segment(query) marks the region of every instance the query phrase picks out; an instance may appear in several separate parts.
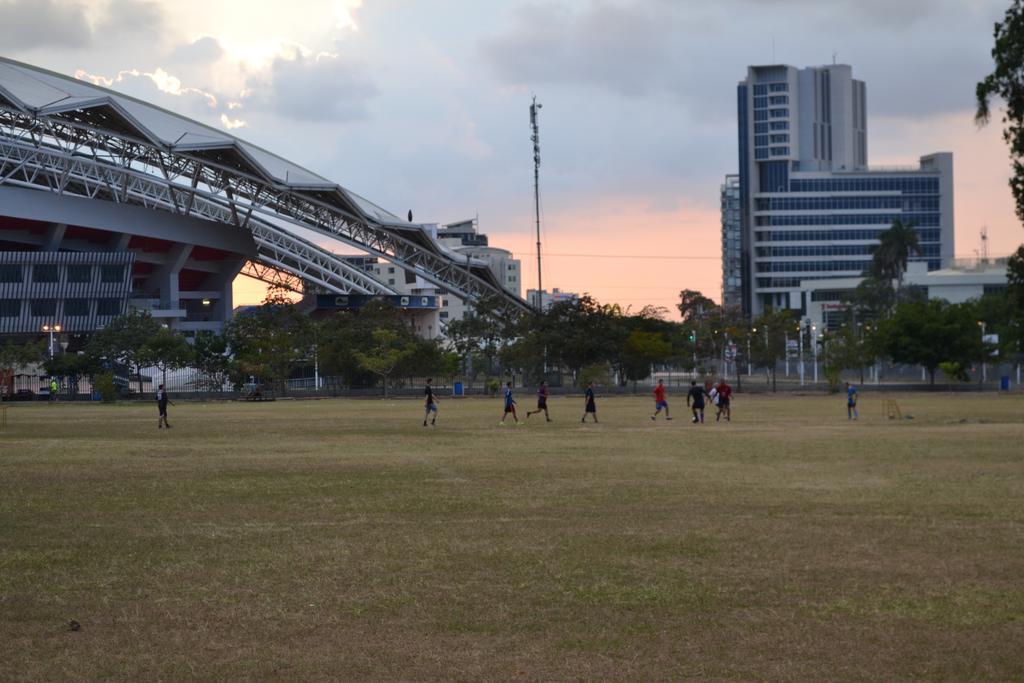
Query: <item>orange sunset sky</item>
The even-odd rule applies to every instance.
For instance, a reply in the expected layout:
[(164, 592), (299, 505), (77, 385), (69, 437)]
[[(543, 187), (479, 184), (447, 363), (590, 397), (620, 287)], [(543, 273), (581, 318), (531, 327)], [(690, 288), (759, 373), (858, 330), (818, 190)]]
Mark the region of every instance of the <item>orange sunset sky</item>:
[[(544, 217), (543, 273), (545, 288), (558, 287), (566, 291), (589, 292), (603, 302), (614, 302), (637, 309), (647, 304), (666, 307), (674, 317), (678, 292), (683, 288), (698, 289), (719, 302), (721, 285), (720, 228), (717, 185), (710, 183), (699, 188), (709, 198), (703, 202), (686, 202), (681, 191), (675, 206), (653, 207), (653, 196), (611, 196), (586, 206), (548, 207)], [(972, 112), (966, 111), (919, 122), (882, 118), (871, 121), (872, 165), (906, 165), (917, 161), (911, 154), (884, 154), (885, 149), (918, 150), (920, 155), (941, 151), (954, 152), (956, 255), (972, 258), (980, 248), (980, 227), (988, 226), (990, 256), (1006, 256), (1024, 241), (1024, 232), (1016, 218), (1008, 183), (1010, 167), (998, 120), (981, 129), (975, 125)], [(518, 232), (492, 233), (492, 244), (509, 249), (523, 261), (524, 291), (536, 283), (536, 255), (528, 205), (518, 218), (527, 226)], [(241, 275), (235, 282), (236, 305), (260, 302), (265, 293), (264, 284)]]

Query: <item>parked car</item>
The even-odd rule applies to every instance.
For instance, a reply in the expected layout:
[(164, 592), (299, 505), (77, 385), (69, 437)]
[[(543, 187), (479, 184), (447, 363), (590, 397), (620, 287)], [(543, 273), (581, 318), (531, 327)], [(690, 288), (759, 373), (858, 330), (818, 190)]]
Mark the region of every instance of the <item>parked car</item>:
[(19, 389), (15, 391), (12, 400), (21, 401), (31, 401), (35, 399), (35, 394), (32, 390), (28, 389)]

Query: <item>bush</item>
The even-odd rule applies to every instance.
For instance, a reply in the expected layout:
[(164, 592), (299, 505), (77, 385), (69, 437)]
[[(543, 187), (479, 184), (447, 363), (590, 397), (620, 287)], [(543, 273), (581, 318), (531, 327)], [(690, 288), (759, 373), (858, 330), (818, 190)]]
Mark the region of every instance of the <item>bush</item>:
[(113, 374), (111, 373), (104, 373), (95, 377), (93, 384), (93, 389), (100, 394), (102, 401), (107, 402), (112, 402), (116, 400), (118, 393)]
[(485, 383), (485, 391), (490, 395), (496, 395), (501, 385), (499, 381), (493, 379), (489, 380)]
[(833, 394), (838, 392), (840, 387), (842, 369), (839, 365), (827, 364), (823, 366), (824, 375), (826, 380), (829, 392)]
[(586, 386), (588, 382), (592, 381), (598, 386), (607, 386), (611, 384), (611, 376), (609, 368), (606, 364), (599, 363), (590, 365), (583, 368), (579, 374), (579, 386)]

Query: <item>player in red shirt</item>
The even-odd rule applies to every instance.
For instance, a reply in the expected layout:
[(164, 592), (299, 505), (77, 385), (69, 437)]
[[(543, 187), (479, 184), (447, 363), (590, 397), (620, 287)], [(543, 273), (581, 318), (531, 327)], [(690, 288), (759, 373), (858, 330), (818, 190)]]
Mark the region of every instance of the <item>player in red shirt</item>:
[(666, 391), (663, 384), (663, 380), (659, 379), (657, 384), (653, 391), (656, 404), (656, 412), (651, 416), (651, 420), (655, 421), (658, 414), (664, 408), (666, 421), (672, 419), (669, 414), (669, 407), (666, 398)]
[(718, 388), (719, 408), (726, 421), (731, 421), (731, 386), (723, 379), (719, 380)]

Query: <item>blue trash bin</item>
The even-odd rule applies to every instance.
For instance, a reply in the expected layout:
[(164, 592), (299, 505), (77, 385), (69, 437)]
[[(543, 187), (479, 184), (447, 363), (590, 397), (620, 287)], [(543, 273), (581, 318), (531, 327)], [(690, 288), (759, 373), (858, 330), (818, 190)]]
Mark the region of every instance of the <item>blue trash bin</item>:
[(1010, 391), (1010, 376), (1002, 376), (1000, 379), (1000, 390), (1005, 391)]
[(459, 381), (453, 382), (453, 396), (460, 396), (458, 397), (464, 396), (464, 387), (463, 382)]

